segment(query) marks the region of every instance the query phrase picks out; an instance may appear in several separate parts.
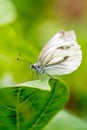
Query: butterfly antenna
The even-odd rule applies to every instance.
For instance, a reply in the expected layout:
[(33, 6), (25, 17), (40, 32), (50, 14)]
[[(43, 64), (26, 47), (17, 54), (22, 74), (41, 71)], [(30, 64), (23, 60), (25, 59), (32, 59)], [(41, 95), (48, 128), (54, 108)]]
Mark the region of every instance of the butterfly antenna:
[(20, 54), (17, 54), (23, 58), (18, 58), (16, 59), (24, 62), (25, 62), (29, 64), (32, 64), (30, 61), (25, 58)]

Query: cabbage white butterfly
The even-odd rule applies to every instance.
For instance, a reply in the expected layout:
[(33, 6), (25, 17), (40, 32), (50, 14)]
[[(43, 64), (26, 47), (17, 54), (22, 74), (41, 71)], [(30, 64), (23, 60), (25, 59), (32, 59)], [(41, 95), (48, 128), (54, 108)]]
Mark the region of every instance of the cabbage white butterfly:
[(30, 65), (30, 68), (36, 71), (36, 73), (41, 74), (45, 73), (50, 76), (55, 76), (59, 75), (68, 74), (74, 71), (80, 66), (82, 58), (82, 50), (81, 52), (80, 47), (77, 43), (76, 40), (76, 36), (73, 30), (69, 31), (66, 31), (62, 30), (60, 31), (55, 35), (54, 36), (45, 46), (41, 52), (36, 63)]

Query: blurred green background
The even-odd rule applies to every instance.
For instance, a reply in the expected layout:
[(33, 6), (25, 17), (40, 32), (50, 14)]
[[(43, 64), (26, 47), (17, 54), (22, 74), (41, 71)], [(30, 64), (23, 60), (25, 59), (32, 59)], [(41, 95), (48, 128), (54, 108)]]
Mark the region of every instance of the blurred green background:
[(82, 63), (78, 70), (68, 75), (63, 76), (59, 77), (62, 78), (70, 88), (70, 99), (66, 107), (85, 120), (87, 120), (87, 1), (85, 0), (47, 0), (0, 0), (0, 86), (5, 85), (10, 85), (19, 83), (31, 80), (33, 79), (32, 73), (27, 63), (19, 61), (16, 60), (19, 52), (21, 54), (33, 63), (34, 62), (36, 62), (38, 56), (41, 50), (45, 44), (49, 41), (52, 36), (60, 30), (62, 29), (67, 30), (71, 30), (72, 28), (75, 32), (77, 36), (77, 40), (78, 42), (81, 46), (83, 54), (83, 58)]

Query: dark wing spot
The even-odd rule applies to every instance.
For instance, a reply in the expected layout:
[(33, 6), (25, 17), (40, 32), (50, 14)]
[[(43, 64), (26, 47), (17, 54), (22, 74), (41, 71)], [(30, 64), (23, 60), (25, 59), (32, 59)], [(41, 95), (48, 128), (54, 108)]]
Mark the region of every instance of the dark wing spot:
[(66, 46), (65, 49), (69, 49), (70, 47), (71, 46)]
[(59, 49), (64, 50), (65, 49), (69, 49), (71, 47), (69, 46), (61, 46), (56, 49)]
[(60, 36), (64, 36), (65, 35), (65, 31), (63, 30), (62, 29), (59, 33), (62, 35)]
[(56, 49), (60, 49), (63, 50), (64, 48), (64, 46), (59, 47)]
[(64, 61), (69, 58), (69, 56), (65, 56), (63, 60)]

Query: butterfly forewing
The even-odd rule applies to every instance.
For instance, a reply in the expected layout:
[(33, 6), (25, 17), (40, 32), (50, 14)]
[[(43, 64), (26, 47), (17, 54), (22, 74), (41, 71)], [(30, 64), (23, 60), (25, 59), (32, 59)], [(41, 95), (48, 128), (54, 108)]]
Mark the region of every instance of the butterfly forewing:
[(82, 57), (82, 53), (80, 49), (80, 47), (77, 43), (76, 41), (76, 37), (74, 31), (70, 31), (68, 32), (61, 30), (63, 31), (58, 32), (48, 43), (43, 49), (38, 59), (37, 64), (44, 67), (46, 73), (50, 75), (54, 75), (67, 74), (72, 72), (77, 69), (81, 62)]

